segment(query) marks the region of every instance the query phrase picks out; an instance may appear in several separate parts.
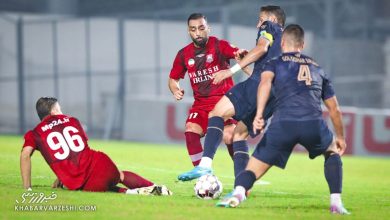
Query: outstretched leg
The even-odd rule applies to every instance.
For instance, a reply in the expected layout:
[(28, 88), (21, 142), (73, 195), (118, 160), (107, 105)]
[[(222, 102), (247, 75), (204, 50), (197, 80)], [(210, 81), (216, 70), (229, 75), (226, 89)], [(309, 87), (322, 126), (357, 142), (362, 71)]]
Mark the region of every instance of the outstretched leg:
[(128, 171), (120, 171), (120, 183), (121, 183), (127, 187), (127, 188), (132, 189), (143, 187), (153, 186), (154, 184), (154, 183), (132, 172)]
[(123, 188), (115, 187), (113, 187), (113, 189), (117, 188), (118, 192), (123, 192), (127, 194), (153, 195), (172, 195), (172, 193), (166, 186), (162, 185), (161, 186), (157, 185), (150, 181), (134, 173), (129, 171), (120, 171), (120, 182), (128, 188), (125, 192)]
[(214, 108), (209, 114), (208, 126), (204, 144), (204, 149), (203, 156), (198, 166), (193, 169), (178, 176), (178, 179), (182, 181), (188, 181), (199, 177), (205, 174), (212, 173), (211, 167), (213, 158), (215, 154), (217, 148), (221, 142), (223, 137), (224, 121), (230, 118), (234, 115), (234, 107), (230, 100), (224, 95), (219, 101)]

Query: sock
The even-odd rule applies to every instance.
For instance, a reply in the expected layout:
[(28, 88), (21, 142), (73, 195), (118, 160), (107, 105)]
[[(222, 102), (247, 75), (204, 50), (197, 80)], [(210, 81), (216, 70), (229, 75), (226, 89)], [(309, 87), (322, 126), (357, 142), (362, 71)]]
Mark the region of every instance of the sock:
[(193, 166), (197, 166), (198, 165), (203, 154), (203, 150), (200, 139), (201, 139), (201, 136), (199, 134), (192, 132), (185, 132), (186, 144), (188, 153), (191, 159)]
[(132, 189), (137, 188), (151, 186), (155, 184), (146, 179), (136, 174), (129, 171), (123, 171), (124, 176), (124, 180), (120, 182), (120, 183), (124, 184), (127, 188)]
[(241, 171), (242, 173), (243, 169), (244, 171), (249, 160), (249, 148), (246, 140), (241, 140), (243, 141), (237, 141), (233, 142), (233, 146), (234, 154), (233, 158), (234, 164), (234, 176), (237, 177)]
[(241, 186), (247, 191), (251, 189), (253, 185), (256, 180), (256, 176), (252, 171), (246, 170), (244, 171), (243, 171), (236, 177), (235, 182), (235, 188), (239, 187), (237, 186)]
[(340, 156), (337, 154), (333, 154), (331, 155), (325, 159), (324, 169), (325, 177), (328, 183), (330, 191), (331, 194), (336, 193), (341, 193), (342, 189), (342, 162)]
[(222, 117), (211, 117), (210, 119), (209, 117), (207, 132), (205, 139), (204, 146), (204, 151), (203, 156), (206, 157), (213, 159), (214, 156), (218, 147), (221, 142), (223, 137), (224, 121)]
[(137, 195), (138, 194), (138, 190), (134, 189), (128, 189), (123, 193), (131, 195)]
[(246, 199), (246, 192), (245, 188), (241, 186), (237, 186), (237, 188), (236, 186), (233, 192), (233, 195), (238, 195), (238, 197), (240, 201), (241, 202)]
[(334, 193), (330, 195), (330, 205), (332, 206), (334, 205), (340, 207), (342, 206), (341, 195), (340, 193)]
[(201, 162), (200, 160), (199, 166), (202, 167), (211, 168), (212, 166), (212, 159), (208, 157), (202, 157)]
[(226, 144), (227, 149), (231, 158), (233, 159), (234, 153), (233, 146), (234, 142), (233, 144)]

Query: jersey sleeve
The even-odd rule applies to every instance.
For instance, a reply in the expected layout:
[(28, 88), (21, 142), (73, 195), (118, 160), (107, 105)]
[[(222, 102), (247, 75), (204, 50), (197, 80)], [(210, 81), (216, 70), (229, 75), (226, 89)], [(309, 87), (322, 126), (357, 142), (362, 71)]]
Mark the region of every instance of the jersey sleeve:
[(266, 71), (270, 71), (274, 73), (275, 75), (276, 71), (275, 72), (276, 65), (276, 61), (277, 61), (275, 57), (274, 59), (272, 59), (266, 62), (263, 66), (262, 72)]
[(182, 48), (177, 54), (173, 63), (173, 64), (169, 77), (176, 80), (181, 79), (179, 78), (183, 79), (187, 70), (187, 69), (184, 62), (184, 52)]
[(322, 99), (325, 100), (334, 96), (335, 94), (335, 92), (332, 84), (330, 79), (329, 78), (326, 74), (323, 74), (323, 78), (322, 91)]
[(34, 135), (32, 130), (28, 131), (24, 136), (24, 141), (23, 148), (28, 146), (33, 148), (35, 150), (37, 147), (34, 139)]
[(232, 59), (236, 56), (234, 54), (239, 48), (236, 47), (232, 45), (228, 42), (224, 40), (220, 40), (220, 45), (219, 43), (220, 50), (224, 56), (228, 59)]
[(263, 38), (269, 41), (270, 42), (270, 46), (272, 46), (274, 39), (274, 30), (272, 26), (272, 23), (268, 21), (265, 21), (260, 27), (258, 32), (258, 36), (257, 39)]

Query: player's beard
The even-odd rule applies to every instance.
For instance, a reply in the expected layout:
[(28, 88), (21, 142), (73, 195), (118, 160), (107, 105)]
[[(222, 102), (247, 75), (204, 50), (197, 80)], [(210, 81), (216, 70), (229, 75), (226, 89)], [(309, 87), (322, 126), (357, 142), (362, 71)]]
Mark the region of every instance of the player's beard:
[(208, 37), (200, 37), (201, 39), (192, 38), (193, 42), (197, 47), (204, 48), (206, 46), (208, 39)]

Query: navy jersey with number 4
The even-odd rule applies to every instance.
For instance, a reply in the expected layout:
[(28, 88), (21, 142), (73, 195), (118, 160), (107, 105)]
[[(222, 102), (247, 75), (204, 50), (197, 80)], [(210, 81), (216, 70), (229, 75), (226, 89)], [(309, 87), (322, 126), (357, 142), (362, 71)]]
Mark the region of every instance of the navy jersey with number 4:
[(273, 90), (276, 100), (276, 104), (273, 121), (283, 120), (296, 121), (300, 121), (318, 119), (322, 117), (321, 101), (332, 97), (335, 95), (333, 87), (328, 77), (320, 66), (311, 58), (302, 54), (294, 52), (296, 53), (284, 53), (280, 56), (273, 59), (266, 63), (263, 71), (270, 71), (274, 73)]

